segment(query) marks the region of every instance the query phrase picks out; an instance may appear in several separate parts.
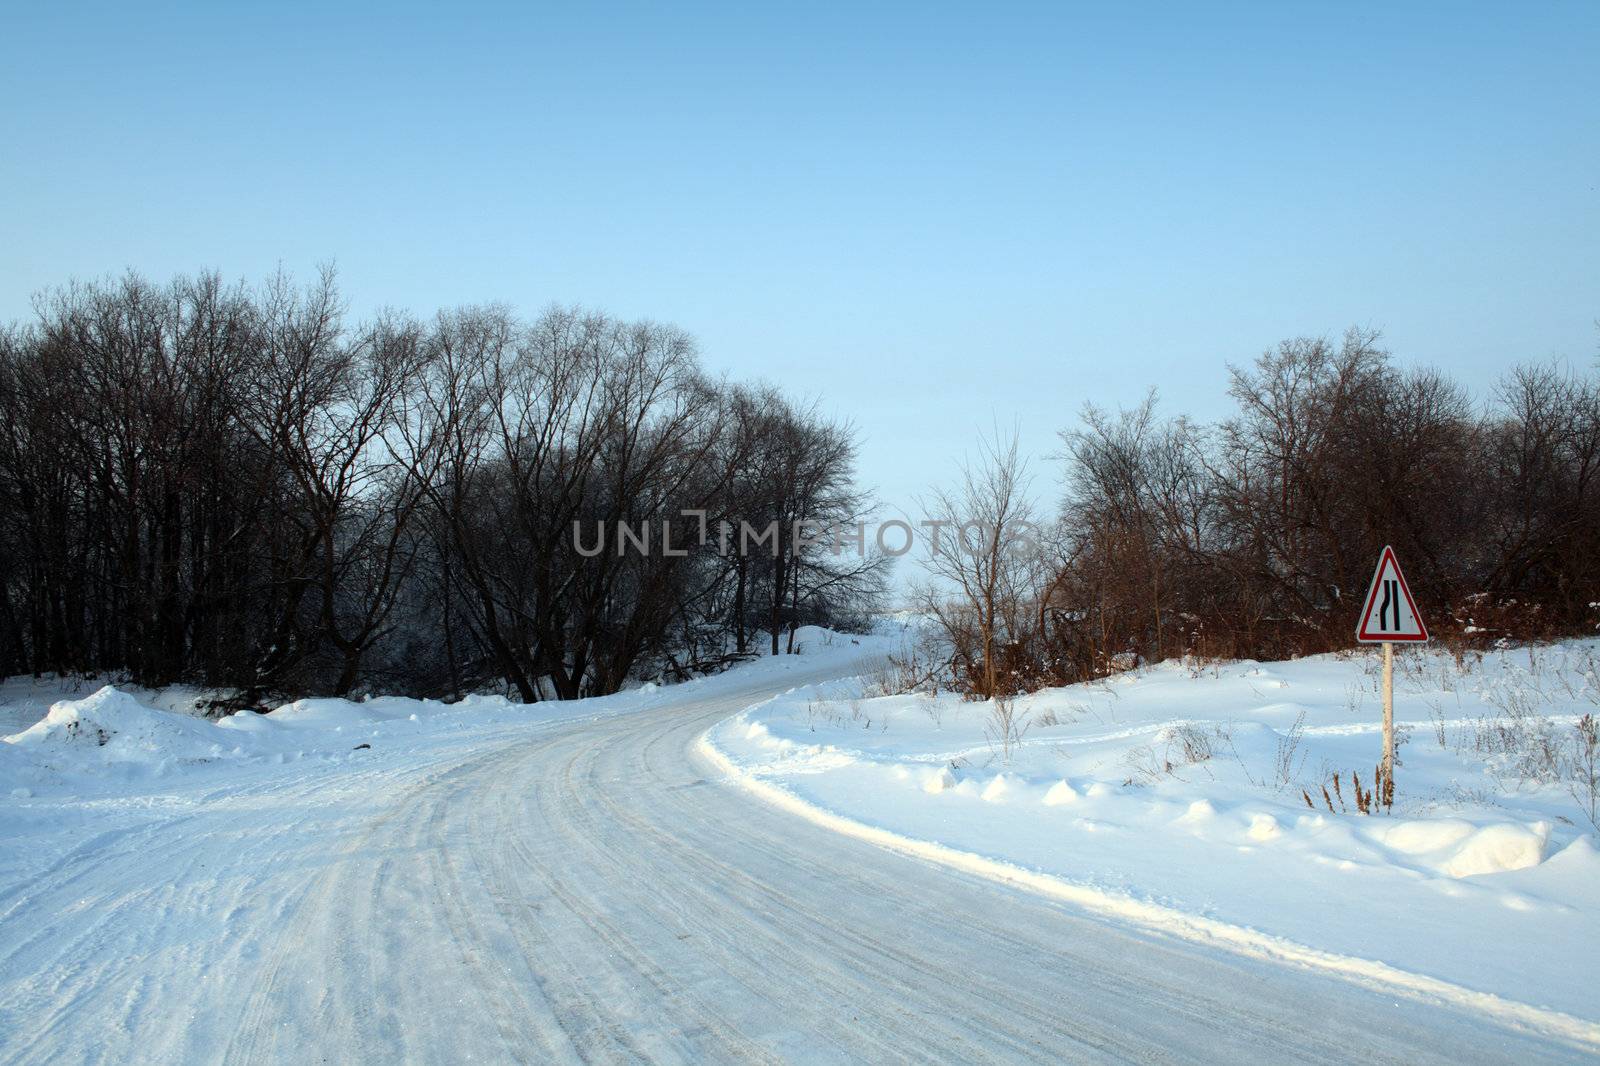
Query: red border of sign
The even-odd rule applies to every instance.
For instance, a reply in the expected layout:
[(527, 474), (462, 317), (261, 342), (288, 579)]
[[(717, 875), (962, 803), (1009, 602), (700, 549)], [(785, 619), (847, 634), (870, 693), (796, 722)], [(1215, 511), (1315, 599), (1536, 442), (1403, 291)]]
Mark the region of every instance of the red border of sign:
[[(1429, 638), (1426, 625), (1412, 597), (1406, 580), (1391, 546), (1385, 545), (1372, 580), (1356, 633), (1357, 642), (1365, 643), (1406, 642), (1428, 642)], [(1420, 635), (1369, 635), (1366, 629), (1377, 599), (1378, 584), (1386, 565), (1392, 563), (1402, 591), (1420, 630)]]

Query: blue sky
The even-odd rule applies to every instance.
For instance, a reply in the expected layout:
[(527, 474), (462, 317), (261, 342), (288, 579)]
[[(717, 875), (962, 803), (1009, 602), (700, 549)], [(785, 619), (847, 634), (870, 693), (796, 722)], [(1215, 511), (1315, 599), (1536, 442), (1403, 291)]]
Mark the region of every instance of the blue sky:
[(864, 429), (863, 475), (896, 504), (945, 475), (980, 430), (1016, 422), (1047, 490), (1056, 470), (1042, 458), (1085, 401), (1129, 405), (1155, 384), (1167, 409), (1212, 418), (1225, 412), (1226, 369), (1287, 336), (1377, 326), (1401, 359), (1447, 367), (1481, 392), (1514, 360), (1559, 358), (1591, 366), (1600, 341), (1600, 3), (1525, 4), (901, 5), (426, 5), (7, 5), (0, 54), (0, 320), (25, 316), (38, 288), (133, 267), (157, 278), (205, 267), (256, 280), (280, 264), (302, 275), (333, 259), (356, 311), (502, 300), (532, 312), (555, 300), (676, 322), (698, 335), (708, 367), (815, 395)]

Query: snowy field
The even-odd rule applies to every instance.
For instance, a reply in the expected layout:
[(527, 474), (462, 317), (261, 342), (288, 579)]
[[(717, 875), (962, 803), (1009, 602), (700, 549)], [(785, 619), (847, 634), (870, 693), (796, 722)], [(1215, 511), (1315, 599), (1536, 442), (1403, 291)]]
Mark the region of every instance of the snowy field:
[(770, 802), (875, 843), (1042, 891), (1117, 918), (1422, 994), (1600, 1034), (1600, 856), (1596, 855), (1591, 783), (1576, 764), (1579, 715), (1600, 710), (1600, 642), (1581, 642), (1455, 658), (1438, 651), (1403, 651), (1397, 659), (1396, 714), (1401, 742), (1393, 811), (1357, 812), (1356, 778), (1369, 790), (1381, 746), (1380, 670), (1375, 652), (1278, 663), (1172, 664), (1021, 698), (1013, 709), (1021, 739), (1007, 755), (991, 704), (923, 694), (872, 696), (882, 683), (871, 676), (782, 695), (711, 730), (704, 747), (729, 773)]

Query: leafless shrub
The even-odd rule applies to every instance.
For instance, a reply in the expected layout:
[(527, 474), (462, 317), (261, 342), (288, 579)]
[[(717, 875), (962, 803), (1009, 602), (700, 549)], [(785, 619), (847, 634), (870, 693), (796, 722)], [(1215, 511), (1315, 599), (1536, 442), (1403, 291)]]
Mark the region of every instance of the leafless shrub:
[(1183, 763), (1194, 764), (1209, 761), (1213, 754), (1209, 735), (1191, 724), (1185, 723), (1170, 728), (1166, 734), (1169, 754), (1176, 752)]
[(1480, 695), (1500, 713), (1478, 719), (1471, 733), (1471, 750), (1486, 760), (1490, 773), (1504, 793), (1554, 786), (1564, 788), (1593, 827), (1600, 828), (1600, 730), (1593, 711), (1581, 715), (1568, 731), (1561, 728), (1548, 712), (1549, 700), (1580, 700), (1600, 705), (1600, 676), (1593, 648), (1528, 648), (1528, 667), (1483, 689)]
[(888, 656), (874, 661), (862, 673), (862, 686), (867, 695), (875, 697), (904, 694), (907, 690), (902, 685), (902, 679)]
[(1127, 785), (1152, 783), (1172, 771), (1171, 763), (1157, 756), (1153, 747), (1149, 745), (1138, 745), (1129, 749), (1123, 756), (1123, 761), (1133, 773), (1123, 782)]
[(1172, 774), (1183, 767), (1207, 763), (1213, 758), (1211, 734), (1189, 723), (1180, 723), (1162, 731), (1158, 739), (1162, 746), (1160, 754), (1153, 745), (1141, 745), (1129, 750), (1124, 759), (1140, 783), (1149, 783), (1163, 776)]
[(1434, 734), (1438, 746), (1444, 750), (1447, 746), (1446, 720), (1442, 706), (1435, 700), (1425, 700), (1425, 704), (1428, 708), (1431, 722), (1433, 726)]
[(864, 674), (864, 684), (870, 696), (902, 695), (918, 692), (937, 694), (939, 673), (948, 666), (932, 654), (927, 639), (919, 637), (906, 643), (901, 649), (876, 661)]
[(1568, 789), (1594, 828), (1600, 829), (1600, 789), (1600, 736), (1600, 728), (1593, 712), (1584, 714), (1575, 725), (1567, 775)]
[(1306, 714), (1302, 709), (1298, 714), (1294, 723), (1284, 732), (1279, 735), (1276, 746), (1274, 762), (1274, 785), (1280, 790), (1287, 787), (1297, 779), (1307, 755), (1300, 751), (1303, 736)]
[(1018, 711), (1016, 696), (997, 696), (990, 701), (989, 715), (985, 725), (985, 734), (991, 748), (999, 747), (1004, 762), (1008, 764), (1014, 751), (1021, 743), (1031, 724), (1029, 711)]
[(1543, 712), (1537, 673), (1531, 672), (1483, 690), (1483, 699), (1501, 713), (1477, 719), (1472, 734), (1472, 749), (1487, 761), (1490, 773), (1505, 791), (1514, 791), (1551, 784), (1563, 780), (1563, 745), (1549, 716)]

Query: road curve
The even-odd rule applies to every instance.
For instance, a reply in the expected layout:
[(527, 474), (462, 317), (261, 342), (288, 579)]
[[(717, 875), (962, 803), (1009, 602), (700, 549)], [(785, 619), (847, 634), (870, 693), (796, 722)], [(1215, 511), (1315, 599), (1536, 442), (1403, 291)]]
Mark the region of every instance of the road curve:
[[(194, 986), (138, 995), (139, 958), (95, 976), (96, 996), (81, 996), (85, 1024), (130, 1001), (105, 1039), (43, 1040), (74, 1025), (74, 1016), (0, 1015), (20, 1029), (0, 1060), (35, 1061), (46, 1048), (82, 1059), (180, 1058), (192, 1061), (790, 1062), (794, 1061), (1471, 1062), (1580, 1059), (1579, 1054), (1456, 1011), (1396, 1000), (1334, 979), (1217, 953), (1109, 924), (1019, 891), (845, 839), (759, 802), (723, 781), (692, 750), (704, 729), (763, 695), (754, 687), (664, 709), (505, 733), (411, 779), (395, 774), (380, 803), (340, 829), (320, 860), (288, 861), (254, 836), (236, 861), (264, 878), (241, 888), (222, 876), (212, 889), (270, 911), (271, 938), (192, 946)], [(145, 841), (145, 879), (216, 853), (190, 838), (153, 862), (159, 841)], [(147, 911), (163, 886), (128, 890)]]

